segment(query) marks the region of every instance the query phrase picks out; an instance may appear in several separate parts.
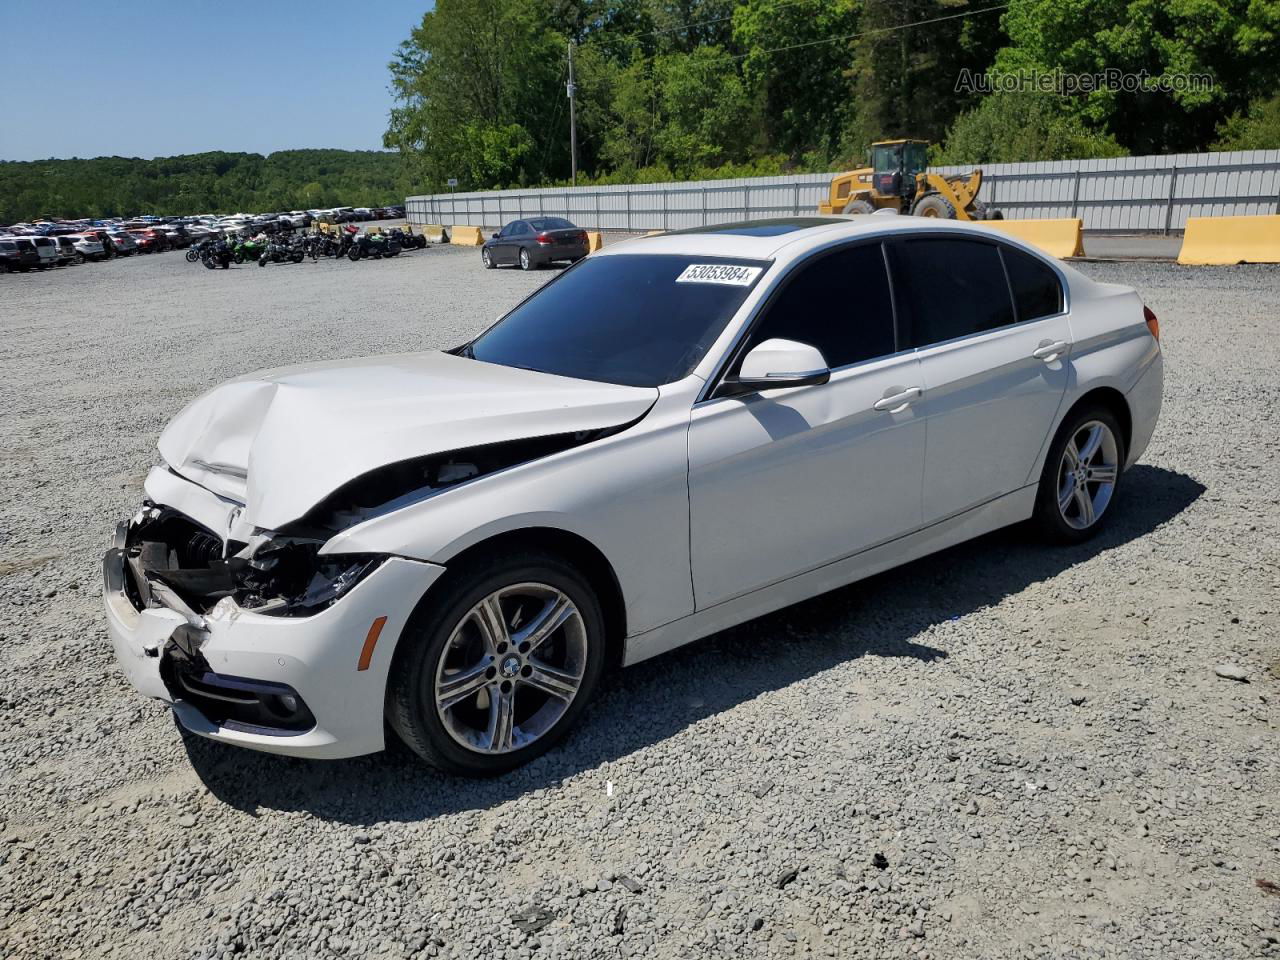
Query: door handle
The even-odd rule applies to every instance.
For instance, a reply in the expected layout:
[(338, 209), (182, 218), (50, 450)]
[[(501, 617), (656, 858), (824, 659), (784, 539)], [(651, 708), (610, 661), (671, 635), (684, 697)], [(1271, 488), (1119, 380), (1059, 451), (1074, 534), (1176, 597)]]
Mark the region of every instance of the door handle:
[(1071, 346), (1067, 341), (1046, 342), (1044, 342), (1033, 351), (1032, 356), (1047, 363), (1054, 361)]
[(906, 409), (913, 401), (921, 396), (923, 390), (919, 387), (911, 387), (899, 393), (884, 397), (873, 404), (873, 408), (878, 411), (886, 411), (892, 413), (897, 413)]

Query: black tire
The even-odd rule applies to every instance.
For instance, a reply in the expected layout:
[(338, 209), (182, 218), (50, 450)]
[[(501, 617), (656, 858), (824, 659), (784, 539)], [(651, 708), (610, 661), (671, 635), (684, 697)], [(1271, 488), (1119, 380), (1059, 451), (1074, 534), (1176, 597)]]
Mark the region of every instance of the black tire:
[(347, 255), (348, 259), (352, 262), (355, 262), (361, 259), (361, 251), (359, 247), (353, 246), (348, 250)]
[(199, 259), (199, 254), (193, 249), (189, 248), (185, 255), (186, 261), (194, 263)]
[(956, 212), (953, 204), (937, 193), (931, 193), (925, 195), (916, 201), (911, 210), (911, 215), (934, 218), (956, 219)]
[(496, 266), (491, 253), (487, 247), (482, 250), (482, 262), (485, 269), (494, 269)]
[(213, 270), (217, 268), (217, 264), (215, 262), (212, 258), (208, 258), (202, 261), (204, 266), (209, 270)]
[(522, 270), (527, 271), (536, 269), (526, 248), (521, 248), (519, 256), (519, 265)]
[(868, 215), (875, 212), (874, 206), (865, 200), (858, 199), (851, 202), (845, 207), (844, 212), (847, 215)]
[[(1033, 523), (1044, 537), (1052, 542), (1067, 544), (1080, 543), (1092, 537), (1103, 528), (1114, 511), (1115, 498), (1120, 489), (1127, 452), (1124, 435), (1116, 416), (1106, 406), (1096, 405), (1073, 410), (1063, 422), (1050, 445), (1040, 479), (1033, 519)], [(1082, 527), (1075, 525), (1083, 521), (1077, 500), (1065, 511), (1073, 517), (1064, 516), (1064, 508), (1060, 506), (1060, 493), (1077, 488), (1074, 480), (1068, 485), (1064, 456), (1068, 444), (1079, 437), (1086, 426), (1095, 423), (1100, 424), (1110, 432), (1115, 460), (1114, 480), (1096, 519)], [(1100, 485), (1086, 484), (1086, 492), (1093, 486), (1094, 496), (1100, 491)]]
[[(477, 558), (450, 572), (447, 579), (437, 584), (414, 612), (399, 643), (390, 672), (386, 701), (386, 718), (401, 740), (427, 762), (446, 772), (479, 777), (500, 775), (530, 761), (553, 747), (568, 733), (591, 699), (603, 672), (606, 656), (604, 621), (599, 602), (582, 573), (556, 555), (531, 552), (497, 553)], [(448, 731), (435, 704), (435, 676), (456, 627), (479, 602), (505, 586), (530, 583), (548, 585), (568, 597), (578, 609), (585, 634), (585, 662), (578, 691), (563, 713), (542, 735), (525, 746), (502, 753), (488, 753), (462, 746)]]

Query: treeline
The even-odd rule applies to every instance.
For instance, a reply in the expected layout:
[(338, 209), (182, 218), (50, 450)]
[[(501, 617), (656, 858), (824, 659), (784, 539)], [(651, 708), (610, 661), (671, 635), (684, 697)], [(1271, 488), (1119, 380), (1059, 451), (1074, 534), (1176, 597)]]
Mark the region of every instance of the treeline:
[[(905, 136), (932, 139), (936, 162), (975, 163), (1280, 146), (1280, 0), (1225, 0), (1177, 4), (1159, 0), (569, 0), (437, 0), (390, 64), (396, 105), (383, 143), (407, 155), (419, 189), (441, 190), (452, 177), (462, 190), (564, 183), (570, 172), (566, 92), (568, 43), (574, 43), (580, 183), (640, 181), (833, 169), (860, 162), (871, 141)], [(1096, 75), (1108, 70), (1143, 80), (1140, 88), (1073, 90), (1011, 89), (1003, 78)], [(959, 88), (962, 77), (990, 78), (988, 84)]]
[(402, 201), (411, 192), (409, 174), (400, 156), (393, 152), (313, 149), (282, 151), (269, 154), (213, 152), (152, 159), (109, 157), (22, 162), (0, 161), (0, 225), (39, 217), (90, 217), (274, 211), (350, 205), (379, 205)]

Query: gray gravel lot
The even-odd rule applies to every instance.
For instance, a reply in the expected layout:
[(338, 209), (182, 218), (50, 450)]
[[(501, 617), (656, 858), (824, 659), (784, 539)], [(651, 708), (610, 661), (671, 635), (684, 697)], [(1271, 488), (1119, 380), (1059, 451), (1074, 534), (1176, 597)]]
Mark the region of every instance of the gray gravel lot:
[[(162, 707), (136, 697), (114, 667), (99, 610), (100, 557), (115, 521), (135, 510), (160, 427), (194, 394), (230, 376), (278, 363), (454, 345), (553, 274), (482, 271), (477, 251), (444, 247), (381, 262), (203, 269), (171, 254), (0, 279), (4, 334), (0, 354), (0, 957), (714, 957), (718, 956), (1227, 958), (1280, 955), (1280, 900), (1254, 881), (1280, 881), (1280, 378), (1280, 271), (1268, 267), (1184, 268), (1162, 264), (1084, 264), (1089, 275), (1138, 286), (1161, 319), (1168, 363), (1165, 414), (1145, 461), (1128, 474), (1107, 533), (1081, 548), (1046, 549), (1018, 531), (1002, 532), (698, 643), (613, 677), (568, 744), (510, 777), (482, 783), (442, 778), (400, 751), (347, 762), (301, 762), (183, 739)], [(1226, 663), (1244, 670), (1247, 684), (1215, 675)]]

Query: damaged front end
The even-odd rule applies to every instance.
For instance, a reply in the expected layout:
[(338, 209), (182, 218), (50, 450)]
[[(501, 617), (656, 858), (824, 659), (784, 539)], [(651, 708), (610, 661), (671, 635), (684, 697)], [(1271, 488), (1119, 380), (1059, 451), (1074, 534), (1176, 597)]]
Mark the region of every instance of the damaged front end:
[(320, 555), (320, 550), (330, 536), (321, 531), (314, 536), (259, 533), (244, 542), (225, 540), (179, 512), (148, 502), (133, 519), (120, 525), (114, 546), (121, 551), (128, 575), (124, 588), (138, 609), (159, 605), (200, 616), (229, 598), (239, 608), (266, 615), (307, 616), (327, 608), (381, 563), (382, 556), (362, 554)]
[(274, 617), (307, 617), (325, 610), (379, 566), (384, 557), (358, 554), (322, 556), (318, 553), (326, 540), (317, 537), (256, 535), (247, 542), (225, 540), (178, 511), (148, 502), (133, 518), (120, 524), (104, 563), (108, 593), (120, 594), (137, 613), (150, 610), (177, 614), (167, 635), (144, 647), (145, 656), (159, 659), (159, 677), (171, 701), (194, 706), (215, 727), (272, 736), (294, 735), (315, 728), (315, 717), (298, 692), (286, 684), (218, 673), (211, 667), (204, 650), (209, 634), (209, 619), (234, 618), (244, 612)]

